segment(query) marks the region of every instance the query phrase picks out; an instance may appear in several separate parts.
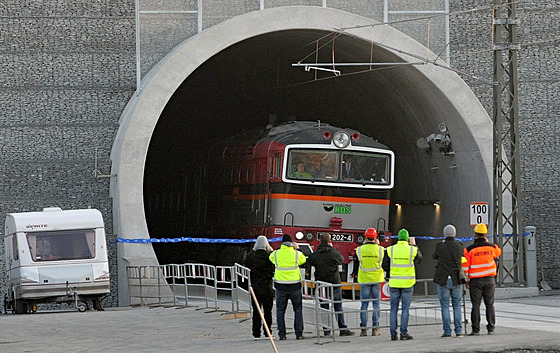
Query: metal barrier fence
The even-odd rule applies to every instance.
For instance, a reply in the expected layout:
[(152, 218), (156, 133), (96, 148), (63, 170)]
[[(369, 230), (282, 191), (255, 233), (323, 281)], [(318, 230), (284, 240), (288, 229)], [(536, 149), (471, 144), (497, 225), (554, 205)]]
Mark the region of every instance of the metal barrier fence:
[(151, 266), (127, 266), (127, 274), (130, 291), (130, 300), (133, 305), (162, 305), (187, 306), (194, 300), (204, 303), (204, 308), (210, 308), (215, 311), (220, 310), (220, 303), (227, 303), (232, 312), (240, 312), (242, 307), (250, 311), (250, 295), (248, 291), (250, 284), (250, 270), (240, 265), (230, 266), (217, 266), (195, 263), (174, 264)]
[(169, 292), (168, 287), (165, 281), (164, 274), (162, 270), (162, 266), (129, 266), (126, 268), (130, 294), (131, 303), (138, 305), (148, 305), (152, 304), (162, 305), (166, 303), (173, 302), (175, 298), (172, 293)]
[[(355, 293), (360, 290), (360, 283), (333, 284), (317, 281), (306, 280), (304, 283), (304, 298), (311, 300), (304, 304), (304, 308), (314, 312), (314, 315), (307, 315), (305, 323), (314, 326), (314, 333), (318, 343), (325, 338), (336, 342), (336, 337), (335, 332), (340, 332), (341, 328), (338, 327), (337, 314), (344, 314), (347, 329), (365, 329), (370, 330), (374, 328), (386, 328), (390, 327), (390, 304), (386, 301), (382, 301), (381, 298), (365, 300), (372, 303), (376, 301), (380, 302), (380, 309), (374, 310), (372, 305), (368, 305), (367, 310), (361, 310), (361, 299), (356, 297)], [(441, 309), (439, 304), (435, 305), (415, 303), (410, 306), (409, 326), (438, 325), (442, 325), (441, 316)], [(352, 294), (351, 299), (334, 300), (334, 293), (335, 289), (344, 287), (347, 291), (348, 286), (352, 286), (351, 291)], [(368, 326), (360, 327), (360, 314), (365, 312), (368, 319)], [(379, 312), (379, 326), (372, 326), (371, 318), (374, 312)], [(342, 312), (334, 310), (334, 303), (340, 303), (343, 307)], [(427, 296), (427, 283), (431, 281), (430, 279), (419, 280), (424, 283), (425, 290), (424, 295)], [(322, 331), (331, 332), (328, 336), (322, 335)], [(400, 323), (400, 311), (398, 317)], [(314, 322), (309, 320), (314, 318)]]
[(236, 263), (234, 267), (235, 281), (236, 285), (235, 289), (235, 311), (238, 312), (246, 311), (249, 312), (249, 316), (253, 316), (252, 315), (251, 295), (249, 289), (251, 285), (250, 278), (250, 269), (242, 266)]
[[(220, 310), (220, 304), (227, 303), (233, 313), (248, 312), (250, 318), (252, 314), (250, 287), (250, 270), (242, 265), (226, 266), (215, 266), (204, 264), (171, 264), (155, 266), (128, 266), (127, 271), (129, 283), (131, 303), (142, 305), (161, 305), (188, 306), (193, 300), (204, 303), (204, 308), (211, 308), (214, 312)], [(356, 294), (360, 289), (360, 283), (332, 284), (318, 281), (304, 280), (303, 285), (304, 304), (303, 302), (304, 322), (307, 327), (311, 326), (319, 344), (324, 337), (335, 342), (336, 338), (335, 333), (341, 330), (337, 325), (337, 314), (343, 313), (348, 329), (361, 329), (386, 328), (390, 326), (390, 304), (380, 299), (368, 299), (369, 302), (380, 301), (380, 309), (374, 311), (379, 313), (379, 326), (360, 327), (360, 313), (366, 313), (370, 323), (374, 310), (372, 304), (365, 310), (361, 310), (361, 299)], [(432, 325), (442, 325), (440, 305), (415, 302), (410, 308), (409, 326)], [(334, 300), (334, 289), (344, 287), (347, 292), (350, 285), (351, 299)], [(419, 279), (418, 283), (423, 283), (424, 297), (428, 295), (428, 285), (432, 279)], [(292, 311), (286, 310), (286, 321), (293, 321)], [(341, 303), (343, 307), (342, 312), (334, 310), (334, 303)], [(322, 331), (331, 331), (329, 336), (322, 335)], [(466, 315), (463, 320), (466, 324)]]

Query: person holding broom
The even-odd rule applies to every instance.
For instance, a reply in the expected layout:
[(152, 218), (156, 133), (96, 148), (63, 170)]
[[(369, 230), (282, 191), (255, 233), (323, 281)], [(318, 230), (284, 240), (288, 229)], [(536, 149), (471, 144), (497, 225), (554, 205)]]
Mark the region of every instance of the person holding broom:
[(274, 271), (274, 264), (269, 260), (269, 256), (272, 251), (267, 239), (264, 235), (259, 235), (252, 250), (247, 256), (245, 260), (244, 265), (251, 270), (250, 275), (251, 285), (255, 294), (257, 301), (251, 300), (253, 309), (252, 322), (252, 334), (255, 341), (261, 339), (261, 330), (267, 338), (267, 331), (263, 328), (263, 323), (259, 314), (257, 306), (261, 306), (266, 325), (270, 329), (272, 322), (272, 312), (274, 295), (272, 286)]

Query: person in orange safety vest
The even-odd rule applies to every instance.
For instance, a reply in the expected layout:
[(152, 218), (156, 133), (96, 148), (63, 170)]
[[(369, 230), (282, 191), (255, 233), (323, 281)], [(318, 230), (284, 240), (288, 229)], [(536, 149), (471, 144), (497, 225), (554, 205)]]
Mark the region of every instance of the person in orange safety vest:
[(489, 243), (487, 237), (487, 225), (478, 223), (474, 229), (475, 235), (474, 243), (464, 250), (464, 256), (466, 260), (462, 265), (464, 270), (470, 280), (466, 285), (470, 292), (470, 297), (472, 306), (471, 315), (472, 332), (468, 335), (473, 336), (480, 336), (480, 308), (482, 299), (484, 300), (486, 312), (487, 328), (488, 335), (494, 335), (495, 321), (494, 299), (495, 287), (495, 278), (497, 274), (497, 265), (495, 259), (502, 255), (502, 250), (495, 244)]

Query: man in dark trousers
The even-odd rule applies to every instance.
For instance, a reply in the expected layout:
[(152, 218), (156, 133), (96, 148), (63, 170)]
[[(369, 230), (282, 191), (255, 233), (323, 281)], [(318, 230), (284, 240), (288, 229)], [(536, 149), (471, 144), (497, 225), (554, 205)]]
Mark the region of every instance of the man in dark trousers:
[(453, 307), (454, 329), (456, 337), (464, 337), (462, 332), (461, 303), (463, 288), (459, 276), (464, 252), (464, 248), (463, 244), (455, 240), (456, 230), (453, 225), (448, 225), (443, 228), (444, 241), (437, 244), (434, 252), (432, 256), (437, 262), (436, 268), (433, 280), (436, 283), (440, 302), (444, 333), (441, 337), (445, 338), (452, 337), (451, 323), (449, 307), (449, 303), (450, 297)]
[(302, 277), (299, 266), (306, 264), (306, 257), (302, 252), (298, 251), (299, 247), (289, 233), (283, 236), (281, 247), (270, 254), (269, 259), (275, 266), (274, 279), (274, 284), (276, 292), (277, 321), (279, 337), (280, 340), (286, 340), (285, 312), (287, 308), (288, 300), (291, 301), (294, 312), (294, 328), (297, 340), (304, 338), (303, 333), (304, 325), (302, 303)]
[[(251, 270), (250, 276), (251, 284), (257, 300), (258, 304), (253, 300), (251, 300), (253, 309), (252, 322), (252, 334), (255, 340), (261, 339), (261, 329), (263, 325), (261, 318), (258, 312), (258, 306), (261, 305), (264, 318), (269, 331), (271, 330), (272, 320), (272, 313), (274, 294), (272, 285), (274, 272), (274, 264), (270, 263), (269, 256), (272, 250), (266, 237), (262, 235), (257, 238), (252, 252), (251, 250), (245, 260), (245, 266)], [(266, 330), (263, 329), (264, 336), (267, 336)]]
[[(307, 260), (307, 269), (309, 273), (313, 265), (315, 268), (315, 280), (335, 284), (340, 284), (341, 282), (339, 267), (343, 262), (343, 256), (332, 246), (330, 234), (324, 232), (321, 237), (321, 242), (316, 251), (309, 256)], [(340, 329), (340, 336), (350, 336), (354, 335), (354, 331), (346, 330), (347, 326), (344, 318), (342, 302), (342, 288), (339, 286), (333, 288), (333, 297), (331, 298), (336, 314), (338, 326)], [(329, 303), (320, 303), (321, 307), (328, 310), (329, 308)], [(330, 335), (330, 331), (325, 331), (324, 335)]]
[(463, 268), (469, 279), (467, 286), (470, 290), (470, 297), (472, 306), (471, 317), (472, 331), (468, 336), (476, 336), (480, 335), (480, 308), (482, 300), (484, 300), (486, 312), (487, 328), (488, 335), (494, 335), (495, 323), (494, 297), (495, 289), (495, 278), (497, 274), (497, 265), (495, 261), (503, 252), (498, 245), (489, 243), (487, 237), (487, 225), (478, 223), (474, 229), (475, 235), (474, 243), (466, 248), (464, 252), (464, 256), (467, 260), (463, 264)]

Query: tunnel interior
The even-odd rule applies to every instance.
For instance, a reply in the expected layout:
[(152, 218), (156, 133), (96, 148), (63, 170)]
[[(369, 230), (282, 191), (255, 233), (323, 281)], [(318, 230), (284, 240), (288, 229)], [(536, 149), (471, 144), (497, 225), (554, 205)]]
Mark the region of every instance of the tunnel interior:
[[(199, 198), (200, 170), (208, 149), (218, 140), (249, 130), (292, 120), (320, 121), (334, 126), (353, 128), (390, 147), (396, 155), (395, 187), (391, 194), (391, 215), (388, 229), (396, 234), (401, 227), (406, 227), (412, 235), (438, 235), (445, 223), (469, 223), (455, 219), (467, 197), (458, 190), (471, 188), (467, 170), (473, 173), (482, 173), (485, 167), (476, 162), (468, 164), (469, 156), (462, 156), (461, 150), (473, 150), (475, 144), (458, 112), (438, 88), (419, 71), (416, 65), (330, 66), (324, 68), (340, 70), (340, 74), (301, 67), (292, 67), (292, 63), (399, 63), (403, 60), (392, 51), (352, 36), (302, 29), (263, 34), (232, 45), (198, 67), (177, 89), (161, 114), (151, 139), (144, 171), (144, 206), (149, 233), (152, 238), (187, 236), (201, 236), (198, 221), (200, 214)], [(438, 132), (442, 121), (449, 128), (454, 154), (441, 154), (437, 147), (427, 149), (418, 147), (417, 140)], [(180, 263), (188, 261), (187, 244), (153, 244), (159, 263)], [(392, 207), (399, 202), (402, 208)]]

